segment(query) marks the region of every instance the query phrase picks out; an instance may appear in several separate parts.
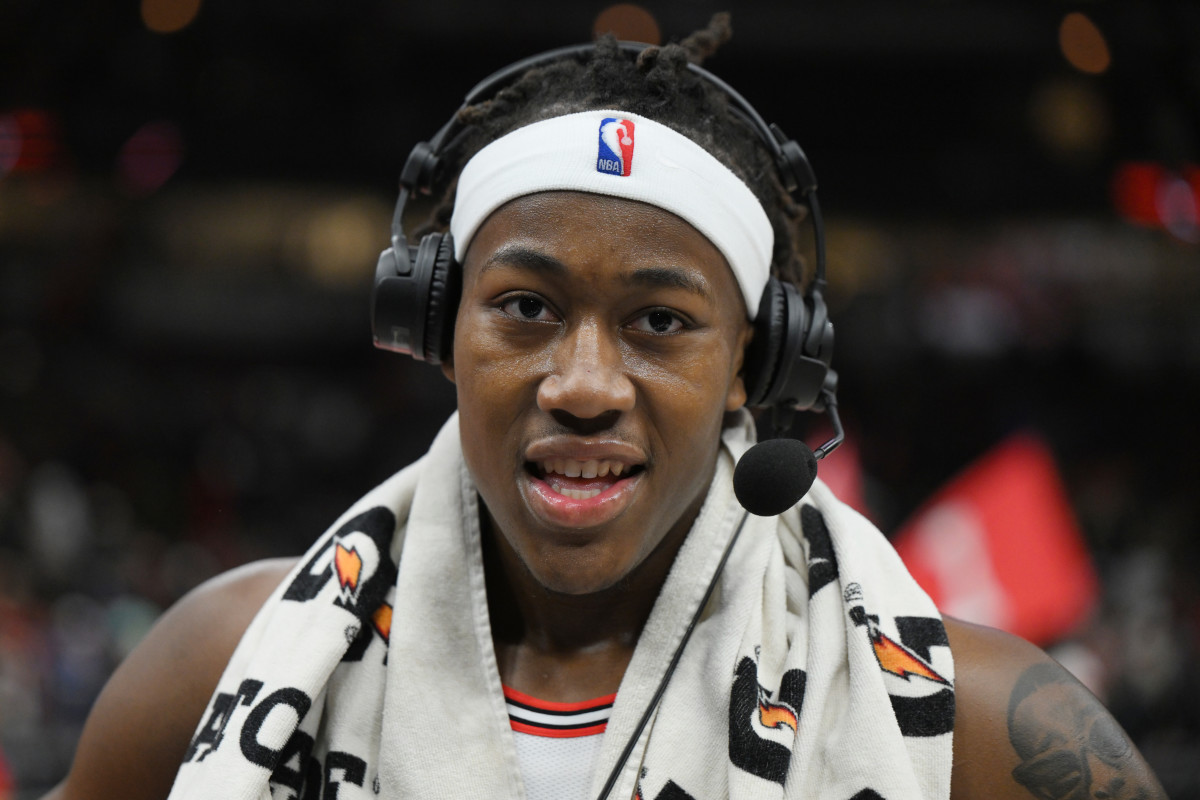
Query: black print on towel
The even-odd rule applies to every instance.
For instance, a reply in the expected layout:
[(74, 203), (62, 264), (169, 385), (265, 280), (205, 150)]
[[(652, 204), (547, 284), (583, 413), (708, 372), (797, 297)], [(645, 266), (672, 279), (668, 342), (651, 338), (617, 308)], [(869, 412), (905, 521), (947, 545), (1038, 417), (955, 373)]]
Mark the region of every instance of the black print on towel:
[(236, 694), (220, 693), (213, 700), (207, 720), (185, 752), (184, 762), (201, 761), (221, 746), (231, 717), (238, 706), (252, 706), (235, 739), (242, 755), (248, 762), (272, 771), (271, 777), (272, 797), (278, 800), (336, 800), (340, 783), (364, 787), (367, 765), (363, 758), (344, 752), (330, 750), (323, 765), (313, 753), (314, 739), (296, 727), (282, 749), (273, 749), (260, 741), (260, 733), (268, 718), (275, 714), (290, 715), (294, 728), (307, 713), (313, 703), (307, 694), (293, 687), (286, 687), (270, 693), (255, 702), (263, 686), (261, 681), (247, 679), (243, 681)]
[(184, 762), (203, 761), (205, 757), (217, 750), (224, 738), (226, 728), (234, 712), (239, 705), (251, 705), (264, 684), (260, 680), (244, 679), (235, 694), (218, 693), (211, 702), (205, 723), (190, 743), (183, 759)]
[(804, 696), (807, 675), (802, 669), (785, 671), (775, 698), (758, 681), (756, 663), (746, 656), (738, 665), (731, 690), (729, 726), (729, 753), (731, 761), (736, 767), (759, 777), (781, 784), (785, 781)]
[(854, 625), (865, 628), (881, 670), (901, 678), (908, 682), (919, 681), (930, 686), (931, 692), (917, 696), (890, 694), (890, 700), (902, 735), (917, 737), (936, 736), (953, 730), (955, 710), (954, 693), (949, 681), (933, 669), (929, 662), (931, 646), (950, 646), (941, 620), (922, 617), (896, 617), (895, 621), (901, 642), (894, 641), (880, 629), (878, 615), (867, 614), (863, 606), (854, 606), (849, 613)]
[(809, 542), (808, 581), (810, 598), (822, 588), (835, 580), (838, 575), (838, 567), (830, 535), (822, 514), (814, 506), (806, 505), (801, 507), (801, 520), (803, 533)]
[(312, 704), (311, 698), (302, 690), (292, 687), (285, 687), (272, 692), (260, 701), (251, 711), (242, 727), (240, 739), (241, 750), (246, 759), (257, 766), (273, 769), (287, 750), (287, 746), (277, 751), (259, 742), (259, 733), (265, 722), (272, 713), (293, 714), (295, 719), (293, 730), (307, 714)]
[[(673, 781), (669, 780), (661, 791), (652, 800), (696, 800), (689, 794)], [(640, 782), (636, 794), (636, 800), (647, 800), (644, 796)]]
[(324, 764), (312, 754), (314, 739), (302, 731), (297, 730), (290, 739), (270, 779), (270, 788), (272, 800), (337, 800), (341, 783), (364, 787), (368, 764), (361, 758), (341, 751), (332, 751), (328, 753)]
[[(387, 640), (378, 615), (388, 590), (395, 583), (397, 568), (390, 555), (390, 548), (396, 525), (395, 515), (388, 509), (380, 505), (351, 519), (326, 538), (319, 550), (310, 558), (284, 593), (283, 600), (305, 602), (313, 600), (330, 581), (336, 579), (339, 589), (334, 604), (347, 609), (359, 618), (360, 626), (353, 634), (351, 645), (343, 659), (347, 661), (360, 661), (374, 630)], [(386, 623), (390, 626), (390, 608)]]
[(306, 693), (297, 688), (287, 687), (279, 689), (259, 698), (264, 683), (257, 680), (245, 679), (235, 694), (218, 693), (210, 704), (205, 722), (189, 745), (184, 757), (183, 762), (201, 761), (220, 747), (224, 741), (229, 722), (239, 706), (252, 706), (241, 726), (240, 735), (235, 735), (242, 754), (250, 763), (273, 770), (281, 756), (288, 751), (288, 745), (280, 750), (272, 749), (259, 741), (259, 733), (267, 718), (274, 713), (291, 715), (291, 727), (295, 728), (311, 708), (312, 700)]

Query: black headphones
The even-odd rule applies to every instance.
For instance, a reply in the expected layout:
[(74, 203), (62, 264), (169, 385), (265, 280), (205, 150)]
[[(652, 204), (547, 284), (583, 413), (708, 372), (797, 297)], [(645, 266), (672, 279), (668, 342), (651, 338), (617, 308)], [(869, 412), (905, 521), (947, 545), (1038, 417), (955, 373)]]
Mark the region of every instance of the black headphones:
[[(726, 94), (732, 111), (753, 129), (774, 158), (782, 184), (795, 200), (808, 208), (815, 236), (816, 271), (806, 293), (772, 276), (765, 287), (754, 323), (754, 334), (743, 372), (749, 406), (775, 408), (777, 428), (789, 425), (792, 410), (829, 411), (836, 435), (816, 451), (819, 459), (841, 443), (842, 432), (836, 409), (837, 375), (832, 369), (833, 329), (823, 297), (825, 282), (825, 241), (815, 175), (801, 147), (773, 124), (769, 126), (752, 106), (726, 82), (693, 63), (688, 69)], [(455, 115), (427, 142), (418, 143), (407, 158), (400, 177), (400, 192), (393, 216), (391, 246), (380, 254), (371, 298), (374, 345), (435, 364), (449, 357), (452, 347), (454, 322), (461, 291), (461, 266), (455, 262), (453, 242), (450, 233), (429, 233), (414, 247), (409, 245), (401, 225), (405, 206), (414, 193), (431, 194), (443, 152), (456, 146), (468, 128)], [(492, 74), (473, 88), (462, 103), (464, 108), (492, 96), (533, 67), (586, 54), (595, 48), (593, 43), (556, 49), (521, 60)], [(620, 49), (634, 56), (650, 45), (620, 41)]]

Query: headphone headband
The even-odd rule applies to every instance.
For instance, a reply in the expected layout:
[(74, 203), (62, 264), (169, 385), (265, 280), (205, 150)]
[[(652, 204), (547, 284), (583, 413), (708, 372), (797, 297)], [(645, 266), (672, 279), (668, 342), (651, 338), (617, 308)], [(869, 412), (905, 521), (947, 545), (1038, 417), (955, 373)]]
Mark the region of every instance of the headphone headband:
[[(466, 95), (458, 110), (428, 141), (418, 143), (407, 158), (400, 176), (401, 194), (394, 211), (392, 229), (394, 244), (402, 233), (402, 214), (405, 203), (413, 193), (430, 193), (436, 178), (442, 152), (453, 145), (470, 126), (460, 122), (458, 112), (496, 94), (529, 70), (555, 62), (593, 54), (596, 48), (595, 42), (561, 47), (530, 56), (497, 70), (477, 83)], [(686, 66), (690, 72), (720, 90), (731, 103), (731, 110), (758, 135), (759, 141), (770, 151), (785, 189), (808, 208), (813, 221), (815, 258), (814, 283), (823, 288), (826, 282), (825, 247), (822, 217), (816, 193), (818, 183), (810, 163), (799, 144), (788, 136), (775, 124), (767, 124), (757, 110), (735, 89), (722, 79), (697, 64), (689, 62)], [(653, 45), (619, 40), (616, 47), (630, 55), (637, 55)]]

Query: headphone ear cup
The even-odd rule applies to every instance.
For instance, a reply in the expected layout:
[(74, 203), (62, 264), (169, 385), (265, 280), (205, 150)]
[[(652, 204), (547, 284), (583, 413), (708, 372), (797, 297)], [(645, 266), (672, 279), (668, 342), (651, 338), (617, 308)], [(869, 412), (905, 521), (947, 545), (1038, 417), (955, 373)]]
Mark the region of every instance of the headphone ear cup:
[(454, 259), (454, 246), (449, 234), (433, 233), (423, 237), (418, 247), (409, 247), (401, 235), (392, 247), (380, 254), (371, 300), (373, 336), (377, 347), (409, 355), (436, 365), (450, 356), (455, 316), (461, 290), (460, 270)]
[(448, 233), (441, 234), (435, 233), (427, 236), (437, 238), (429, 280), (429, 287), (426, 300), (425, 333), (423, 338), (424, 360), (432, 364), (437, 364), (450, 359), (452, 354), (454, 324), (461, 292), (461, 271), (454, 257), (453, 237)]
[(753, 407), (764, 406), (764, 400), (770, 395), (786, 333), (787, 323), (787, 303), (784, 288), (778, 279), (771, 275), (763, 291), (755, 319), (753, 337), (747, 352), (743, 378), (747, 393), (747, 405)]

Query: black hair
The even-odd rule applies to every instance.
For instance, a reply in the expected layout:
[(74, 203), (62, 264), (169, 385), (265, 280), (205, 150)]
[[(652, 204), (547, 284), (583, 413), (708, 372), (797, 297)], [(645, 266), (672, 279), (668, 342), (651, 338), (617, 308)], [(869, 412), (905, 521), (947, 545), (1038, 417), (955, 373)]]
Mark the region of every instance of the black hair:
[[(733, 171), (751, 189), (767, 213), (774, 232), (773, 275), (803, 286), (803, 261), (800, 252), (798, 231), (807, 209), (793, 199), (781, 183), (772, 156), (753, 129), (731, 111), (725, 93), (686, 68), (689, 62), (699, 64), (732, 36), (729, 13), (717, 13), (707, 25), (676, 44), (647, 47), (634, 58), (620, 49), (611, 34), (599, 38), (592, 52), (530, 69), (489, 99), (459, 110), (458, 122), (470, 126), (454, 152), (445, 154), (454, 177), (478, 150), (511, 131), (534, 122), (584, 110), (614, 108), (652, 118), (695, 141)], [(453, 207), (456, 176), (418, 234), (447, 228)]]

